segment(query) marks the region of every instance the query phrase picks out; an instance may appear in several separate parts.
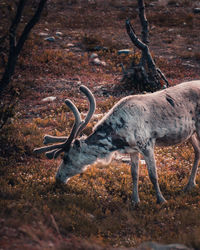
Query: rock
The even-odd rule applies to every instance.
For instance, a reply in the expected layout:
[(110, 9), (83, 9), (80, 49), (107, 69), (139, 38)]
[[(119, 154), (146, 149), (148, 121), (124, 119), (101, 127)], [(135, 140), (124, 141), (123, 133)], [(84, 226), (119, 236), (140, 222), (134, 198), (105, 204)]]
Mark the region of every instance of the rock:
[(51, 96), (44, 98), (40, 101), (45, 102), (52, 102), (56, 100), (56, 97), (52, 96)]
[(125, 154), (121, 154), (117, 153), (115, 157), (116, 160), (119, 160), (125, 163), (130, 163), (130, 156)]
[(94, 58), (92, 62), (96, 65), (101, 66), (106, 66), (106, 62), (104, 61), (102, 61), (98, 58)]
[[(131, 160), (129, 155), (125, 154), (122, 154), (118, 153), (115, 155), (115, 159), (118, 160), (119, 160), (125, 163), (130, 163)], [(145, 160), (139, 160), (139, 164), (142, 165), (146, 165), (146, 164)]]
[(103, 50), (104, 51), (108, 51), (108, 48), (103, 46), (96, 46), (95, 45), (94, 50), (99, 51)]
[(67, 47), (74, 47), (75, 45), (71, 43), (69, 43), (68, 42)]
[(101, 66), (106, 66), (106, 62), (105, 61), (101, 61), (98, 57), (99, 56), (95, 53), (92, 53), (90, 56), (90, 62), (96, 65)]
[(123, 49), (118, 51), (118, 55), (123, 54), (128, 54), (133, 53), (132, 50), (128, 49)]
[(180, 7), (180, 4), (178, 2), (174, 1), (168, 1), (167, 5), (171, 6)]
[(86, 214), (88, 215), (88, 218), (94, 220), (95, 218), (96, 217), (92, 214), (90, 213)]
[(61, 32), (57, 31), (55, 34), (58, 36), (62, 36), (64, 34)]
[(96, 53), (92, 53), (90, 56), (90, 59), (98, 58), (98, 55)]
[(101, 65), (104, 66), (106, 66), (106, 62), (105, 61), (101, 61)]
[(76, 76), (71, 79), (74, 81), (81, 82), (81, 78), (78, 76)]
[(190, 63), (192, 62), (188, 61), (184, 62), (186, 63), (182, 63), (183, 65), (188, 67), (195, 68), (196, 66)]
[(187, 247), (187, 246), (180, 244), (172, 244), (166, 245), (153, 242), (145, 242), (143, 243), (134, 250), (190, 250), (192, 249)]
[(193, 11), (194, 14), (196, 14), (200, 13), (200, 8), (194, 8)]
[(82, 50), (82, 49), (74, 46), (73, 49), (73, 51), (78, 53), (83, 51)]
[(150, 8), (151, 7), (154, 7), (155, 5), (155, 3), (149, 3)]
[(98, 58), (94, 58), (92, 62), (96, 65), (101, 65), (101, 62), (99, 58), (97, 57)]
[(44, 39), (45, 41), (54, 42), (55, 41), (55, 37), (53, 36), (51, 37), (47, 37)]
[(39, 35), (40, 36), (44, 37), (42, 36), (48, 36), (48, 33), (44, 32), (40, 32)]

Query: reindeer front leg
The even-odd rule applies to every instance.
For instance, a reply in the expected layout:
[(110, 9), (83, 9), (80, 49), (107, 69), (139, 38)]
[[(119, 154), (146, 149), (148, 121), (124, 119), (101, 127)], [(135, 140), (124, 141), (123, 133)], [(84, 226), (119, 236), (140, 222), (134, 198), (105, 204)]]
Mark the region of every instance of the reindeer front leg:
[(151, 145), (143, 151), (143, 155), (146, 162), (149, 175), (151, 181), (154, 187), (156, 194), (157, 199), (157, 203), (161, 204), (162, 203), (166, 202), (166, 201), (161, 192), (160, 189), (158, 181), (158, 179), (156, 165), (154, 154), (154, 149), (153, 145)]
[(138, 184), (139, 174), (138, 176), (139, 168), (139, 153), (137, 152), (130, 154), (131, 158), (131, 171), (133, 183), (133, 185), (132, 200), (133, 206), (137, 206), (140, 201), (138, 193)]

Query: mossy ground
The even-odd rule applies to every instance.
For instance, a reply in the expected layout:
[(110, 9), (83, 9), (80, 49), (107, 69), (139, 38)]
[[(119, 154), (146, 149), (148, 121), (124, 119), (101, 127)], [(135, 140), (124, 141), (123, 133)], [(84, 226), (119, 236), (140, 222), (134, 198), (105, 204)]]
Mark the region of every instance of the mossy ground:
[[(2, 157), (0, 179), (1, 189), (0, 193), (1, 235), (1, 244), (9, 244), (11, 235), (9, 230), (14, 230), (14, 237), (23, 239), (23, 243), (35, 247), (47, 247), (50, 243), (59, 250), (64, 240), (73, 236), (94, 242), (116, 246), (136, 246), (144, 241), (155, 241), (165, 243), (179, 242), (199, 250), (200, 214), (199, 210), (200, 202), (199, 186), (187, 194), (182, 191), (187, 182), (194, 156), (190, 144), (156, 149), (156, 155), (160, 187), (168, 203), (163, 205), (157, 205), (154, 190), (148, 176), (145, 164), (140, 166), (140, 173), (139, 190), (141, 202), (140, 206), (134, 209), (131, 205), (132, 182), (129, 165), (115, 160), (110, 164), (106, 166), (99, 164), (91, 166), (86, 172), (71, 179), (67, 185), (57, 185), (54, 180), (59, 160), (49, 161), (41, 157), (34, 157), (31, 150), (37, 145), (42, 132), (33, 124), (28, 127), (15, 123), (5, 131), (11, 129), (16, 131), (17, 127), (21, 127), (20, 132), (16, 137), (10, 137), (9, 145), (14, 147), (7, 158)], [(200, 185), (200, 179), (198, 175), (196, 184)]]

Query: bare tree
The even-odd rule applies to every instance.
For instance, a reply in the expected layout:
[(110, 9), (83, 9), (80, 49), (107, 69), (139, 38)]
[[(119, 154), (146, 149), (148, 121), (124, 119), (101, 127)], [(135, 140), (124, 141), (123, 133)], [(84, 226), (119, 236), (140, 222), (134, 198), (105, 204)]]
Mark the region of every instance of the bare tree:
[(6, 63), (5, 70), (3, 74), (2, 78), (0, 81), (0, 95), (1, 97), (3, 91), (8, 85), (14, 72), (18, 57), (31, 30), (34, 26), (39, 20), (43, 9), (47, 0), (40, 0), (38, 4), (37, 8), (34, 14), (25, 26), (21, 34), (20, 34), (18, 40), (16, 36), (17, 30), (21, 21), (22, 14), (25, 6), (28, 1), (26, 0), (19, 0), (17, 7), (16, 14), (10, 26), (9, 31), (9, 44), (8, 59)]
[[(141, 39), (138, 38), (129, 20), (126, 20), (126, 29), (129, 36), (134, 45), (142, 52), (141, 58), (139, 64), (136, 63), (134, 59), (131, 66), (128, 70), (123, 69), (124, 74), (123, 81), (131, 81), (132, 85), (137, 84), (136, 88), (140, 91), (148, 90), (149, 91), (154, 91), (160, 89), (164, 85), (168, 87), (169, 84), (166, 78), (160, 69), (156, 67), (156, 65), (152, 57), (148, 46), (149, 42), (149, 27), (145, 12), (145, 7), (144, 0), (138, 0), (139, 16), (140, 21), (142, 28)], [(162, 80), (165, 84), (161, 84)]]

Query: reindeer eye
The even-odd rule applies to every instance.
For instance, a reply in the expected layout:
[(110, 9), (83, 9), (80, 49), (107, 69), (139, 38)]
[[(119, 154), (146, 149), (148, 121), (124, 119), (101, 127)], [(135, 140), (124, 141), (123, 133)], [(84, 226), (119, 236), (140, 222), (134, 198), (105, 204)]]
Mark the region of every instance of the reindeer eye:
[(77, 138), (74, 142), (74, 145), (79, 148), (80, 148), (80, 142)]

